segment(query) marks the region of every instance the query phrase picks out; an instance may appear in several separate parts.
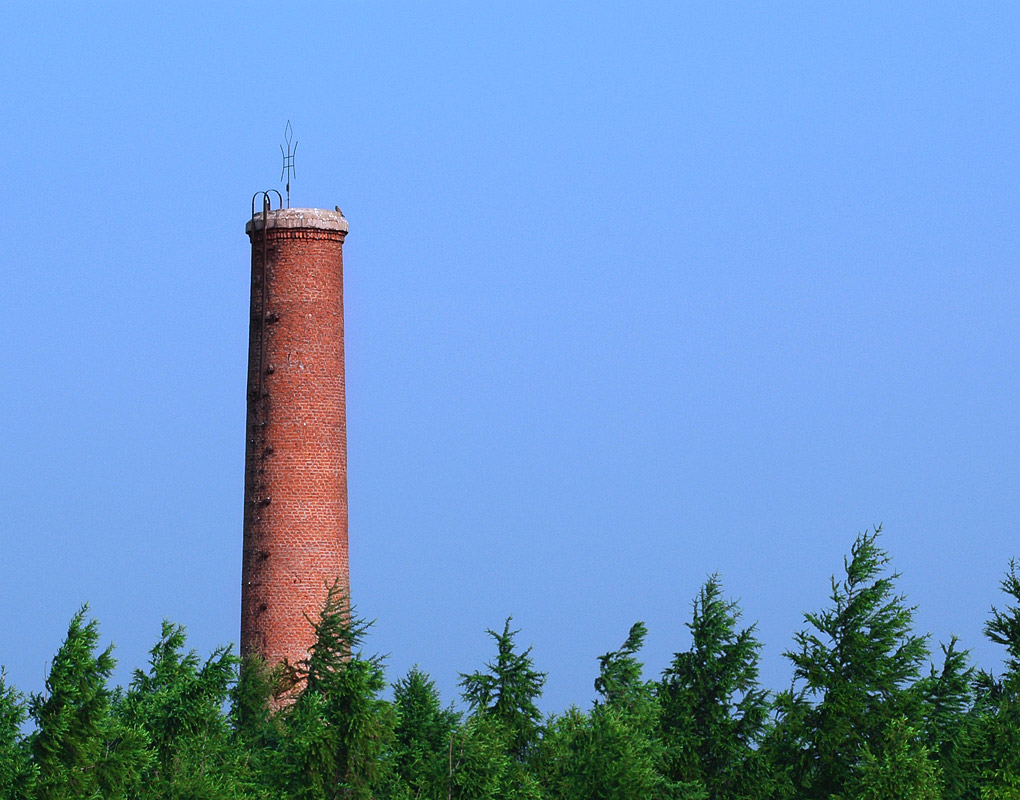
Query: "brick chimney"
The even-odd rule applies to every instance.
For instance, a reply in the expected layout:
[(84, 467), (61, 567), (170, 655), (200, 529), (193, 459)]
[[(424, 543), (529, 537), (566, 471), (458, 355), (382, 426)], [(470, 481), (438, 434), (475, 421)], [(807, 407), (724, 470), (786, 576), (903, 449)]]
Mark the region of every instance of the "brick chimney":
[(241, 655), (260, 654), (270, 665), (286, 660), (293, 665), (305, 659), (314, 634), (306, 616), (315, 619), (324, 602), (328, 585), (339, 579), (345, 588), (349, 586), (344, 334), (342, 248), (349, 224), (340, 211), (288, 208), (255, 213), (245, 228), (252, 245), (251, 314), (249, 343), (241, 611)]

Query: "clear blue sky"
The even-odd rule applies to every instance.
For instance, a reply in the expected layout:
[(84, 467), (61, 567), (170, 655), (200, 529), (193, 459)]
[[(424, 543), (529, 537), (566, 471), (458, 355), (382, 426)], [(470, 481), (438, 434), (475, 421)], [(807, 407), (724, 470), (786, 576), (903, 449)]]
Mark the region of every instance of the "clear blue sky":
[(120, 659), (119, 682), (143, 662), (165, 616), (187, 625), (200, 652), (238, 638), (249, 248), (243, 229), (254, 191), (278, 186), (283, 127), (290, 118), (299, 144), (292, 204), (344, 209), (352, 228), (345, 247), (352, 584), (362, 614), (378, 619), (369, 648), (388, 653), (391, 680), (418, 661), (453, 701), (458, 672), (478, 669), (492, 652), (483, 632), (511, 614), (549, 680), (544, 709), (590, 702), (598, 655), (616, 647), (639, 618), (651, 629), (644, 656), (650, 677), (690, 642), (683, 626), (700, 583), (715, 570), (761, 632), (764, 683), (784, 689), (792, 672), (782, 656), (806, 612), (820, 608), (856, 533), (880, 522), (922, 632), (960, 636), (980, 666), (997, 670), (1001, 654), (980, 635), (1010, 557), (1020, 556), (1020, 276), (1020, 6), (1016, 3), (756, 3), (334, 3), (4, 4), (0, 129), (3, 147), (0, 522), (0, 660), (19, 689), (38, 690), (72, 613), (88, 600)]

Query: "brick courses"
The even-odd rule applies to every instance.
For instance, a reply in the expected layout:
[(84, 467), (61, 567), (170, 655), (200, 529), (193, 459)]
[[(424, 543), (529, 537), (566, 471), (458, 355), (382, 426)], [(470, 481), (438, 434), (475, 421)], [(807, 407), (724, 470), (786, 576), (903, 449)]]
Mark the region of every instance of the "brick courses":
[(241, 612), (241, 655), (259, 653), (270, 663), (297, 663), (306, 657), (313, 635), (307, 617), (315, 617), (322, 606), (328, 585), (337, 579), (349, 587), (342, 245), (349, 227), (340, 213), (313, 209), (283, 209), (257, 215), (246, 226), (252, 245), (251, 316), (249, 344)]

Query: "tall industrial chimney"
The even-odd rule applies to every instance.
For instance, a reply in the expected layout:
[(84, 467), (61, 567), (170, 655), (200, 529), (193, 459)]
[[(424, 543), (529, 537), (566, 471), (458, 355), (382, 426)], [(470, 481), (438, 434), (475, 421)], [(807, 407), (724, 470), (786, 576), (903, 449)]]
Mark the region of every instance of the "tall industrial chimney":
[(261, 212), (254, 213), (246, 228), (252, 247), (250, 339), (249, 343), (241, 611), (241, 656), (259, 654), (271, 665), (286, 659), (292, 666), (305, 659), (314, 636), (308, 617), (315, 619), (326, 598), (327, 588), (339, 579), (345, 590), (349, 585), (346, 428), (342, 246), (349, 226), (341, 211), (293, 208), (271, 210), (267, 199)]

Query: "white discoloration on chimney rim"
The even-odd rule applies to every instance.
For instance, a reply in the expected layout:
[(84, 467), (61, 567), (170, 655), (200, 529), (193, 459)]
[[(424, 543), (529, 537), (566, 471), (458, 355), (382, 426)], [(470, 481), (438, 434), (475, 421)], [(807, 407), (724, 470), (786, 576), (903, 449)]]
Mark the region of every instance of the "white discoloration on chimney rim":
[[(330, 230), (342, 232), (346, 234), (349, 230), (348, 221), (340, 212), (322, 209), (306, 208), (290, 208), (286, 209), (269, 210), (268, 215), (268, 228), (301, 229)], [(263, 213), (259, 212), (252, 218), (247, 221), (245, 231), (249, 235), (255, 230), (263, 230)]]

